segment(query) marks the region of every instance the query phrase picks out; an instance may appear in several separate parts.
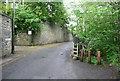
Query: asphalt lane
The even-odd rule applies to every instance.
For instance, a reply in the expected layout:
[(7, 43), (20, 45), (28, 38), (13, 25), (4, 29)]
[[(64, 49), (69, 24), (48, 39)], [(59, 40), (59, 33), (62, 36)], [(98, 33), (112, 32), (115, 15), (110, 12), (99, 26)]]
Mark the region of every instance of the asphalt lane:
[(67, 42), (60, 45), (52, 47), (50, 47), (38, 50), (33, 52), (27, 56), (18, 60), (3, 67), (2, 71), (3, 75), (2, 79), (112, 79), (116, 78), (116, 71), (115, 69), (111, 67), (107, 68), (101, 68), (100, 66), (96, 66), (85, 63), (83, 63), (78, 60), (78, 61), (71, 59), (70, 55), (72, 47), (72, 42)]

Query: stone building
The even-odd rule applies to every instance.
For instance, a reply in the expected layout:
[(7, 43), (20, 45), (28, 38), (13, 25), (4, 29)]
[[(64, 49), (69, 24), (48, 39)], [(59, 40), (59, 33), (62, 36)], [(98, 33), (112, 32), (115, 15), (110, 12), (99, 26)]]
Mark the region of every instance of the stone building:
[(1, 13), (0, 14), (0, 57), (11, 53), (12, 49), (12, 19), (6, 15), (5, 15)]

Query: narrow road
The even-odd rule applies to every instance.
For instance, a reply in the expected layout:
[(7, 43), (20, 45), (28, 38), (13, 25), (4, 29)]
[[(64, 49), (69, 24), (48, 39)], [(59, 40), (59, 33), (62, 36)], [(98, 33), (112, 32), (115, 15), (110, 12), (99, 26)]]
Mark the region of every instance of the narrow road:
[(85, 63), (83, 63), (78, 60), (77, 61), (72, 59), (71, 59), (70, 55), (72, 47), (72, 43), (71, 42), (67, 42), (53, 47), (49, 47), (35, 51), (25, 57), (18, 60), (3, 67), (3, 79), (105, 79), (116, 78), (116, 70), (113, 68), (112, 67), (108, 68), (101, 68), (100, 66), (96, 66)]

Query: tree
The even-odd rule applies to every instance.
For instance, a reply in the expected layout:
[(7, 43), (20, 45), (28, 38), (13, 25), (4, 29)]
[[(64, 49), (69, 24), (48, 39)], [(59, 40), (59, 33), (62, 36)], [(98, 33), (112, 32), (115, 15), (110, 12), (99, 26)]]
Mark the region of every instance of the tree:
[(110, 63), (114, 65), (118, 65), (119, 64), (118, 61), (119, 58), (118, 58), (120, 50), (119, 51), (120, 45), (120, 39), (119, 31), (120, 27), (118, 23), (120, 21), (118, 20), (119, 12), (120, 10), (117, 2), (87, 2), (83, 4), (80, 4), (74, 5), (81, 8), (73, 11), (77, 18), (75, 19), (78, 19), (74, 22), (77, 22), (76, 29), (77, 30), (72, 30), (75, 28), (72, 26), (70, 27), (72, 32), (78, 36), (81, 40), (80, 42), (86, 46), (86, 50), (92, 50), (94, 52), (94, 56), (96, 56), (96, 51), (100, 50), (102, 53), (102, 58)]
[(50, 25), (59, 24), (62, 26), (60, 27), (64, 27), (68, 26), (65, 24), (68, 23), (68, 17), (65, 10), (63, 6), (63, 3), (59, 2), (58, 3), (52, 2), (26, 2), (25, 1), (24, 6), (21, 6), (16, 9), (16, 24), (18, 27), (17, 31), (21, 32), (25, 32), (29, 30), (33, 30), (31, 31), (35, 32), (39, 31), (42, 26), (43, 23), (45, 22), (49, 22)]
[(7, 4), (4, 2), (0, 2), (0, 6), (1, 10), (0, 8), (0, 13), (3, 13), (7, 15), (12, 18), (13, 13), (13, 9), (11, 4), (13, 3), (7, 3)]

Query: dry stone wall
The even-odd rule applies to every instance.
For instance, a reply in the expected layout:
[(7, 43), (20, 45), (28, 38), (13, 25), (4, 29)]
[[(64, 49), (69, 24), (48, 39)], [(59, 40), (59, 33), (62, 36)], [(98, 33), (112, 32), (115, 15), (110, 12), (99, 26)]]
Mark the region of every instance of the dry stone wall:
[(2, 55), (2, 15), (0, 15), (0, 58)]
[(28, 35), (26, 34), (28, 33), (21, 33), (17, 35), (16, 40), (16, 45), (32, 45), (31, 42), (32, 40), (33, 42), (33, 44), (36, 45), (40, 45), (54, 43), (62, 42), (69, 41), (70, 37), (69, 39), (70, 36), (68, 30), (64, 28), (64, 29), (57, 25), (56, 26), (52, 26), (52, 27), (47, 24), (46, 23), (42, 29), (41, 29), (39, 33), (33, 36), (31, 35), (32, 36)]
[(11, 53), (12, 45), (12, 19), (10, 18), (6, 15), (0, 13), (0, 22), (1, 20), (0, 25), (0, 53), (3, 53), (1, 54), (0, 54), (1, 56), (6, 55)]

